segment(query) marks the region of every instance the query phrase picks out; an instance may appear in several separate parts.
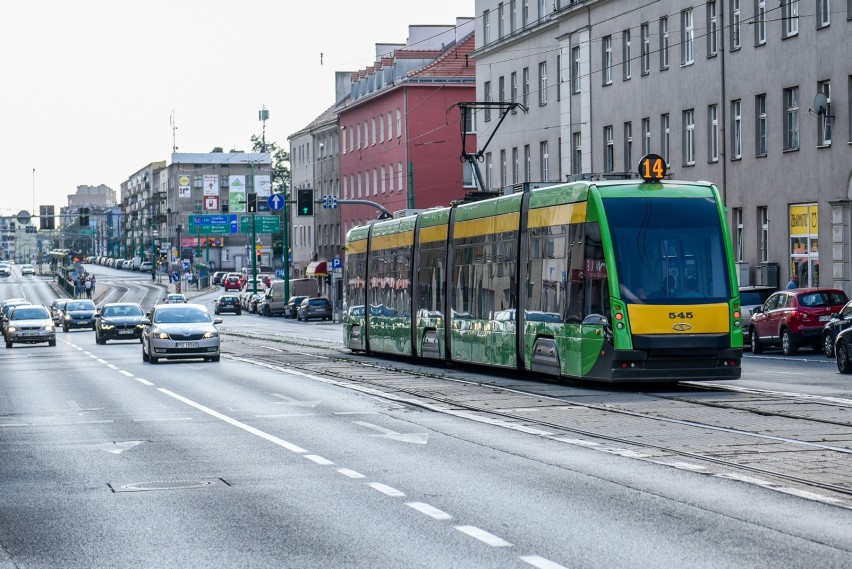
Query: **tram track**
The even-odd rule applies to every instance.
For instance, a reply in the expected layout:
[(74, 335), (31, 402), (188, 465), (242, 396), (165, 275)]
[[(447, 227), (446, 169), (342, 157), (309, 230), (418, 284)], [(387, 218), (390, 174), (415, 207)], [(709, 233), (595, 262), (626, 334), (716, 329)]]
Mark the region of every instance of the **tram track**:
[[(672, 459), (693, 461), (704, 473), (743, 479), (758, 475), (768, 480), (759, 484), (852, 508), (852, 453), (850, 423), (793, 413), (747, 408), (766, 398), (774, 405), (821, 405), (840, 412), (852, 409), (852, 402), (836, 398), (823, 402), (818, 397), (734, 388), (716, 385), (685, 385), (686, 391), (675, 395), (627, 391), (617, 386), (610, 392), (599, 386), (588, 387), (535, 380), (520, 380), (510, 375), (491, 372), (487, 376), (467, 370), (429, 368), (413, 362), (351, 354), (341, 349), (298, 338), (263, 338), (248, 334), (230, 333), (245, 349), (232, 358), (304, 373), (349, 386), (368, 387), (390, 397), (422, 406), (493, 423), (581, 446), (599, 445), (601, 450), (671, 465)], [(762, 424), (764, 431), (803, 428), (810, 436), (793, 436), (731, 426), (737, 423)], [(669, 416), (619, 401), (639, 398), (653, 406), (675, 406)], [(706, 396), (739, 397), (738, 401), (721, 403), (699, 399)], [(696, 409), (709, 414), (708, 420), (685, 418)], [(269, 349), (272, 340), (277, 347)]]

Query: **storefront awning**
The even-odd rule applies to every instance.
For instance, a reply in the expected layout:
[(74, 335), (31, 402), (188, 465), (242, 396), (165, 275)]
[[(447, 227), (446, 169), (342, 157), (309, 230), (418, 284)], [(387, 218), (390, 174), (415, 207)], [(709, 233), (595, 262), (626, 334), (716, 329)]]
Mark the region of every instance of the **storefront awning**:
[(327, 261), (316, 261), (309, 264), (306, 271), (306, 277), (316, 277), (325, 276), (327, 273)]

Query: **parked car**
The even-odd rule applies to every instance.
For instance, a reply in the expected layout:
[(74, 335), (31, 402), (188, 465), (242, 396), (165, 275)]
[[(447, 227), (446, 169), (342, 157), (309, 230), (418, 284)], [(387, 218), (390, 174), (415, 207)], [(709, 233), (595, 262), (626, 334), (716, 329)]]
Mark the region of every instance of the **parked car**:
[(242, 309), (240, 303), (240, 298), (234, 294), (223, 294), (218, 297), (214, 303), (215, 305), (214, 312), (218, 315), (224, 312), (232, 312), (240, 316)]
[(147, 318), (143, 321), (142, 346), (142, 361), (155, 364), (161, 359), (202, 358), (207, 361), (219, 362), (220, 358), (220, 340), (216, 325), (222, 322), (221, 318), (212, 318), (204, 306), (197, 304), (160, 304), (153, 307)]
[(72, 300), (67, 301), (63, 314), (62, 326), (63, 332), (67, 333), (70, 329), (81, 328), (90, 328), (94, 330), (95, 326), (95, 314), (96, 308), (93, 300), (84, 299)]
[(822, 344), (825, 355), (830, 358), (835, 357), (835, 347), (838, 336), (844, 330), (852, 325), (852, 301), (850, 301), (838, 312), (831, 315), (830, 319), (825, 325), (823, 329), (823, 340)]
[(31, 264), (25, 264), (21, 266), (21, 272), (22, 276), (25, 275), (34, 275), (35, 273), (35, 269), (33, 265)]
[(332, 307), (328, 298), (322, 297), (306, 297), (299, 306), (297, 316), (300, 321), (307, 321), (311, 319), (330, 320), (332, 316)]
[(771, 295), (761, 307), (756, 307), (752, 312), (750, 327), (751, 348), (754, 354), (761, 354), (766, 345), (779, 345), (785, 355), (792, 355), (802, 346), (810, 346), (817, 350), (823, 350), (823, 330), (832, 315), (840, 311), (849, 300), (844, 290), (829, 288), (804, 288), (779, 291)]
[(294, 319), (298, 317), (298, 309), (304, 299), (309, 297), (299, 295), (299, 296), (291, 296), (286, 306), (284, 314), (285, 318), (292, 318)]
[(0, 276), (11, 276), (11, 265), (7, 262), (0, 262)]
[(852, 327), (848, 327), (840, 332), (837, 337), (834, 349), (837, 368), (840, 373), (844, 374), (848, 374), (852, 373)]
[(47, 308), (40, 305), (20, 304), (12, 307), (7, 318), (4, 334), (6, 349), (12, 348), (14, 343), (25, 343), (29, 344), (46, 342), (51, 346), (56, 346), (55, 326)]
[(250, 295), (248, 301), (248, 311), (253, 314), (259, 314), (259, 307), (263, 297), (262, 293), (254, 293)]
[(153, 270), (153, 263), (150, 261), (143, 261), (139, 266), (139, 271), (142, 272), (152, 272)]
[(110, 303), (103, 305), (95, 314), (95, 339), (97, 344), (105, 345), (108, 340), (134, 340), (141, 341), (141, 337), (145, 315), (140, 305), (135, 303)]
[(741, 306), (742, 318), (743, 341), (744, 347), (750, 347), (750, 322), (753, 309), (764, 304), (771, 294), (777, 291), (777, 287), (767, 286), (748, 286), (739, 288), (739, 293)]

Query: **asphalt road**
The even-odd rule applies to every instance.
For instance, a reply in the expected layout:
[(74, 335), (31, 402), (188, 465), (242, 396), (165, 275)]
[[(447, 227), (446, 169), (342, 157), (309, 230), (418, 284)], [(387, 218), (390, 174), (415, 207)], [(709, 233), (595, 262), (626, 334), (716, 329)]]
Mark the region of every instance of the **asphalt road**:
[[(138, 342), (96, 345), (91, 331), (60, 333), (57, 347), (17, 346), (0, 354), (0, 567), (542, 567), (852, 567), (852, 511), (730, 480), (710, 477), (595, 451), (389, 400), (368, 392), (343, 388), (306, 373), (288, 372), (225, 357), (220, 363), (170, 362), (155, 366), (143, 363)], [(225, 315), (222, 328), (272, 335), (339, 338), (340, 326), (244, 316)], [(98, 283), (122, 298), (151, 298), (150, 281), (130, 273), (98, 271)], [(806, 377), (833, 375), (827, 364), (747, 360), (768, 367), (776, 378), (792, 367), (787, 387)], [(19, 291), (42, 303), (53, 298), (45, 277), (26, 280), (15, 274), (9, 282), (0, 282), (0, 299)], [(756, 371), (750, 381), (769, 381)], [(193, 299), (207, 303), (212, 294)]]

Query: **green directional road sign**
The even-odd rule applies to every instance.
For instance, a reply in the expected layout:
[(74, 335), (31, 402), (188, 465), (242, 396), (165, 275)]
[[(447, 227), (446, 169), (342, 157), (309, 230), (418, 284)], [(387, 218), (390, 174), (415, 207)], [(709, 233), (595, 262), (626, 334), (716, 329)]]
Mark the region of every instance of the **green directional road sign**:
[[(255, 233), (276, 233), (280, 231), (280, 218), (275, 215), (255, 215)], [(241, 233), (251, 233), (251, 215), (239, 215), (239, 224)]]

